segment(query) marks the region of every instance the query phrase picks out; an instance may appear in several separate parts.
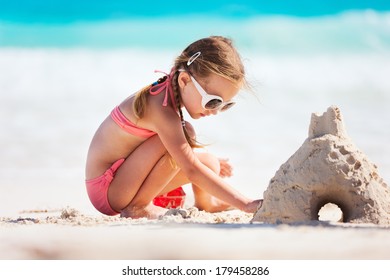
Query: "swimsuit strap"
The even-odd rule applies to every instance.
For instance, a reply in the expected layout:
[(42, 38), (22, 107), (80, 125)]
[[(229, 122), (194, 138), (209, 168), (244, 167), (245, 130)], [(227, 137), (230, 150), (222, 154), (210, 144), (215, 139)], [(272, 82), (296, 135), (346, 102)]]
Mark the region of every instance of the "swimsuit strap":
[(165, 77), (161, 79), (160, 78), (158, 82), (153, 83), (149, 91), (151, 95), (156, 95), (160, 93), (165, 90), (165, 96), (162, 104), (164, 107), (167, 106), (168, 102), (168, 93), (169, 93), (171, 100), (173, 106), (175, 106), (174, 100), (174, 96), (172, 87), (171, 82), (173, 70), (172, 70), (170, 74), (168, 74), (164, 72), (159, 70), (156, 70), (153, 72), (158, 73), (162, 73), (166, 75)]

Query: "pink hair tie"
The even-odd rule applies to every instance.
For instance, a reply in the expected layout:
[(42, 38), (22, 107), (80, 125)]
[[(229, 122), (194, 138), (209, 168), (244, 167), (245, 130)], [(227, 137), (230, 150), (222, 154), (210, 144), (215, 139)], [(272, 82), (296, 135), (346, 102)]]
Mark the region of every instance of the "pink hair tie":
[(165, 78), (166, 79), (161, 82), (157, 82), (153, 83), (149, 91), (151, 95), (157, 95), (163, 91), (165, 90), (165, 96), (162, 104), (165, 108), (166, 107), (168, 103), (168, 92), (171, 98), (172, 105), (174, 105), (174, 97), (173, 90), (171, 84), (171, 75), (173, 71), (173, 69), (172, 68), (171, 74), (169, 74), (163, 71), (157, 70), (153, 71), (156, 73), (161, 73), (165, 74)]

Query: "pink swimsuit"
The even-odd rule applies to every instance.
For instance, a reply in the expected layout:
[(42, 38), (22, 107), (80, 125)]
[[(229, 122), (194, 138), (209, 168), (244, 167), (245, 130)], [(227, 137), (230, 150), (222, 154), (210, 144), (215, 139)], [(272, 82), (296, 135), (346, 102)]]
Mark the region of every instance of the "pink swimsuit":
[(115, 174), (117, 170), (123, 163), (126, 159), (120, 159), (114, 163), (109, 169), (104, 172), (104, 174), (94, 179), (86, 180), (87, 192), (90, 200), (95, 208), (102, 213), (108, 215), (115, 215), (120, 214), (112, 209), (108, 201), (108, 189), (110, 184), (114, 178)]
[(136, 136), (138, 136), (144, 138), (148, 138), (157, 134), (153, 131), (148, 130), (137, 126), (126, 118), (122, 112), (120, 110), (119, 106), (118, 106), (114, 108), (114, 109), (111, 113), (111, 117), (118, 125), (120, 127), (127, 132)]
[[(117, 211), (113, 210), (108, 201), (108, 189), (116, 173), (116, 172), (126, 159), (120, 159), (115, 162), (112, 165), (109, 169), (104, 172), (104, 174), (94, 179), (86, 180), (87, 192), (91, 202), (97, 210), (106, 215), (115, 215), (119, 214)], [(115, 123), (125, 131), (136, 136), (144, 138), (149, 138), (157, 134), (155, 132), (139, 127), (125, 117), (125, 115), (120, 110), (118, 105), (112, 111), (110, 116), (115, 122)], [(165, 90), (165, 97), (163, 102), (163, 106), (167, 106), (168, 94), (169, 92), (172, 103), (174, 102), (172, 90), (170, 83), (170, 77), (172, 76), (167, 74), (167, 78), (162, 82), (153, 84), (150, 90), (150, 95), (156, 95)]]
[[(94, 179), (86, 180), (87, 193), (94, 207), (102, 213), (108, 215), (115, 215), (119, 214), (117, 211), (113, 210), (108, 201), (108, 189), (111, 183), (114, 178), (115, 174), (118, 169), (123, 163), (126, 159), (119, 159), (102, 175)], [(112, 111), (110, 116), (115, 122), (115, 123), (125, 131), (136, 136), (144, 138), (148, 138), (156, 134), (155, 132), (142, 128), (137, 126), (126, 118), (120, 110), (118, 105)]]

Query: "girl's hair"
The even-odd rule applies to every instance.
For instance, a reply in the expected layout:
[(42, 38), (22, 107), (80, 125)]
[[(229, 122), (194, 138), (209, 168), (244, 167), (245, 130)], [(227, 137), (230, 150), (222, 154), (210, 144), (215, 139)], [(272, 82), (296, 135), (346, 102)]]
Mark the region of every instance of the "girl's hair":
[[(171, 102), (175, 102), (181, 118), (182, 123), (184, 124), (184, 120), (181, 108), (181, 97), (178, 83), (179, 69), (183, 69), (187, 71), (196, 78), (206, 78), (211, 74), (215, 74), (225, 78), (235, 84), (239, 88), (246, 84), (245, 77), (245, 71), (240, 57), (231, 40), (221, 36), (211, 36), (194, 42), (187, 47), (175, 60), (174, 65), (170, 74), (172, 87), (174, 94), (176, 100)], [(137, 94), (133, 104), (136, 117), (142, 118), (144, 114), (147, 101), (147, 97), (152, 84), (140, 90)], [(192, 148), (202, 147), (197, 143), (195, 139), (190, 137), (185, 126), (183, 124), (183, 129), (187, 140)], [(192, 56), (200, 51), (200, 55), (189, 65), (187, 63)], [(160, 82), (165, 81), (165, 76), (157, 81)]]

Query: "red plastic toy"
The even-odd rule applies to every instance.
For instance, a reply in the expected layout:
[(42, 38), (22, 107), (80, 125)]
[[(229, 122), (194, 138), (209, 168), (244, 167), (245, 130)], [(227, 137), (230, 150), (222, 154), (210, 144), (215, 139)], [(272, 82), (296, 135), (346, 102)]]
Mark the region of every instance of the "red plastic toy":
[(185, 200), (186, 194), (182, 188), (183, 187), (179, 187), (179, 188), (173, 190), (165, 194), (158, 196), (153, 199), (153, 203), (154, 205), (169, 209), (170, 208), (182, 208), (184, 204)]

